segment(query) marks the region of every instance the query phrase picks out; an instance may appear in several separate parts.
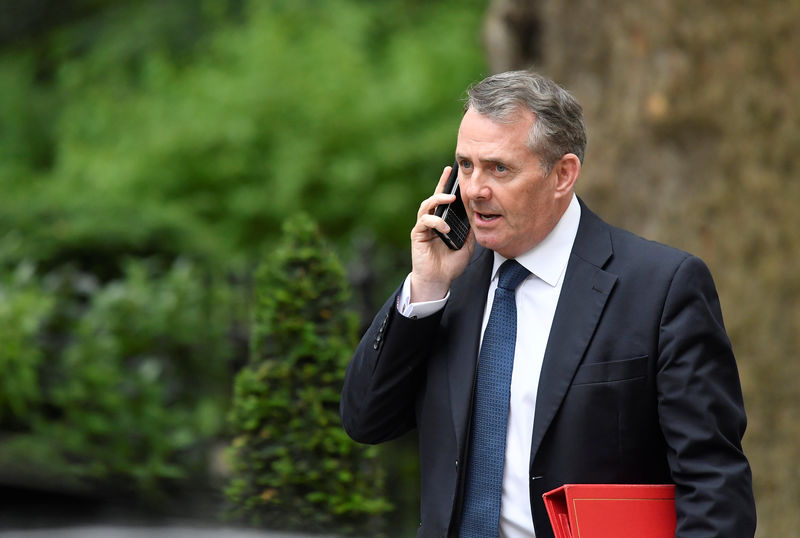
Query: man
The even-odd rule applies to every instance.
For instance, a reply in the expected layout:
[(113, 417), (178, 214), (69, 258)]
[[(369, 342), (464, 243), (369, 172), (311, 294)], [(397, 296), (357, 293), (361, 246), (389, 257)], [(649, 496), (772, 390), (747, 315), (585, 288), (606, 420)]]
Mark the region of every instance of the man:
[(450, 169), (446, 167), (433, 196), (422, 202), (411, 234), (412, 271), (397, 293), (387, 301), (364, 336), (348, 368), (340, 409), (345, 430), (358, 442), (377, 443), (396, 437), (413, 428), (418, 430), (422, 479), (420, 537), (462, 536), (553, 537), (541, 495), (565, 483), (675, 483), (676, 492), (677, 537), (752, 537), (756, 526), (750, 468), (740, 446), (746, 422), (735, 360), (723, 324), (716, 290), (706, 266), (695, 257), (610, 226), (591, 212), (573, 193), (583, 160), (586, 138), (581, 107), (570, 94), (551, 81), (532, 72), (510, 72), (489, 77), (469, 90), (456, 148), (461, 193), (472, 227), (465, 247), (451, 251), (435, 234), (450, 229), (433, 211), (456, 197), (442, 193)]

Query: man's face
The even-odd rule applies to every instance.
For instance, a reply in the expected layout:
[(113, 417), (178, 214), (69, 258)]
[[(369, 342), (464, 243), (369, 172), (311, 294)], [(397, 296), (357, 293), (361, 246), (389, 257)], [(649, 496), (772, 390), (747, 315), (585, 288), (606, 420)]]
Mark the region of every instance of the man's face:
[(478, 243), (508, 258), (513, 258), (532, 248), (545, 238), (556, 225), (565, 207), (564, 194), (556, 189), (558, 177), (556, 168), (545, 177), (539, 159), (526, 145), (529, 131), (535, 120), (533, 113), (521, 109), (515, 123), (498, 123), (470, 108), (463, 117), (458, 134), (456, 155), (459, 165), (459, 182), (463, 201)]

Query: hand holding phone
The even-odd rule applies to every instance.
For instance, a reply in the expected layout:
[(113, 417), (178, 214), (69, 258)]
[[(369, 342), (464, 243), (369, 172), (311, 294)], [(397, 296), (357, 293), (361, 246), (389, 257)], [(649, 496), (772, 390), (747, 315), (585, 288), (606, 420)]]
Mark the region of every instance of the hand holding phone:
[[(458, 185), (458, 169), (455, 163), (449, 172), (446, 167), (441, 174), (434, 194), (420, 204), (416, 223), (411, 232), (411, 252), (412, 270), (410, 276), (411, 303), (438, 300), (444, 298), (452, 283), (464, 270), (468, 264), (474, 250), (475, 242), (471, 235), (467, 213), (461, 200)], [(438, 228), (445, 228), (442, 221), (447, 223), (448, 233), (441, 232)], [(449, 204), (449, 198), (456, 198)], [(448, 198), (446, 194), (455, 195)]]
[(450, 232), (444, 234), (436, 230), (434, 230), (448, 247), (453, 250), (458, 250), (462, 248), (469, 233), (470, 225), (466, 210), (460, 195), (460, 191), (458, 179), (458, 165), (456, 160), (453, 165), (452, 169), (444, 188), (444, 192), (448, 194), (453, 194), (457, 197), (451, 204), (437, 206), (435, 210), (435, 215), (441, 217), (450, 227)]

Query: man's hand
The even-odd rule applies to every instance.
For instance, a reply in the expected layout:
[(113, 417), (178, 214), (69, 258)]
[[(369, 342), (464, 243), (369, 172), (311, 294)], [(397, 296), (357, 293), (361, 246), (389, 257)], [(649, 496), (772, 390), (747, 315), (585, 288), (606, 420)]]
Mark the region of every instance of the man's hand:
[(452, 250), (439, 238), (434, 229), (446, 234), (450, 229), (449, 225), (441, 218), (434, 215), (435, 208), (439, 205), (449, 204), (455, 200), (455, 195), (443, 193), (444, 187), (451, 170), (449, 166), (445, 168), (433, 195), (422, 202), (419, 209), (417, 222), (411, 232), (412, 269), (411, 278), (411, 302), (421, 302), (442, 299), (447, 293), (453, 280), (464, 271), (475, 248), (474, 234), (471, 229), (464, 245), (460, 250)]

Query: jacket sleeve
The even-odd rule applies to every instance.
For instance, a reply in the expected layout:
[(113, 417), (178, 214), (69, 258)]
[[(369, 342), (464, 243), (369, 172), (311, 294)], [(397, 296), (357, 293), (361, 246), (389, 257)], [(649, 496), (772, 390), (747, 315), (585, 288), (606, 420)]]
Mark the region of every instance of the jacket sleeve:
[(730, 342), (724, 329), (718, 296), (710, 273), (702, 260), (689, 256), (679, 265), (671, 282), (664, 306), (659, 335), (659, 358), (657, 379), (659, 419), (668, 447), (668, 460), (672, 477), (676, 485), (677, 537), (750, 537), (754, 536), (756, 518), (750, 467), (741, 447), (746, 421), (738, 372)]
[(409, 319), (396, 312), (396, 293), (385, 303), (363, 336), (347, 368), (340, 405), (340, 413), (344, 429), (354, 440), (365, 443), (377, 443), (395, 438), (415, 427), (415, 406), (416, 396), (424, 379), (424, 365), (434, 343), (442, 312), (420, 319)]

